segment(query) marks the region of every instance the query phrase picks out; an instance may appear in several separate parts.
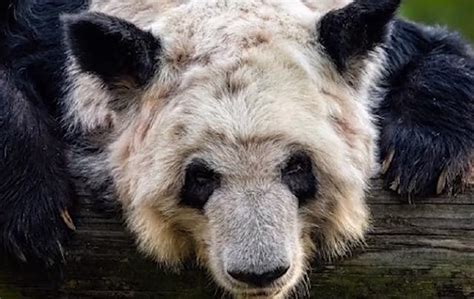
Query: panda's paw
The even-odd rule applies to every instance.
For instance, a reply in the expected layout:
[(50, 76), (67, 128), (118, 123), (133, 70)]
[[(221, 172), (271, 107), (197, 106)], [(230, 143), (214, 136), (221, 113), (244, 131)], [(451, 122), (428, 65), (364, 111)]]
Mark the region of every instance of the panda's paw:
[(463, 191), (466, 186), (472, 183), (474, 151), (469, 142), (465, 142), (453, 135), (441, 135), (427, 131), (399, 128), (396, 133), (391, 136), (390, 141), (382, 137), (381, 152), (381, 172), (384, 177), (384, 187), (397, 193), (410, 200), (416, 197), (423, 197), (445, 193), (454, 194)]
[(65, 260), (64, 253), (64, 247), (75, 226), (68, 209), (49, 206), (36, 206), (28, 208), (17, 206), (8, 210), (2, 215), (8, 215), (6, 219), (2, 219), (0, 237), (0, 241), (3, 249), (7, 255), (20, 262), (46, 268), (63, 264)]

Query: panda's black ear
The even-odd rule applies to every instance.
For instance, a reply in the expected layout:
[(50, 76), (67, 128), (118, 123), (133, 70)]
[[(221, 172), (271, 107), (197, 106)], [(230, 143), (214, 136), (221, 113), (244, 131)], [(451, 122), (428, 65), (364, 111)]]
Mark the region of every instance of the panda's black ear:
[(318, 23), (319, 42), (322, 46), (340, 72), (345, 72), (354, 62), (366, 58), (375, 47), (383, 43), (386, 37), (388, 29), (388, 25), (393, 18), (400, 4), (401, 0), (353, 0), (355, 1), (340, 9), (329, 12)]
[(158, 67), (161, 48), (160, 40), (151, 34), (124, 20), (114, 17), (99, 13), (86, 13), (75, 15), (62, 16), (65, 30), (65, 41), (70, 53), (74, 57), (82, 71), (94, 74), (101, 78), (110, 87), (117, 86), (140, 87), (146, 85), (156, 72)]

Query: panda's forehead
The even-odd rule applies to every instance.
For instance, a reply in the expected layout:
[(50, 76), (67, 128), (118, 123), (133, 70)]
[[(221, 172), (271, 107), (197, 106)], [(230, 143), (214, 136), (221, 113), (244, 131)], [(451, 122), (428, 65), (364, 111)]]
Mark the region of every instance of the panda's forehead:
[(274, 170), (285, 161), (289, 154), (303, 147), (298, 144), (293, 144), (289, 143), (285, 136), (271, 133), (265, 134), (257, 134), (245, 136), (241, 135), (237, 136), (226, 135), (221, 132), (210, 129), (201, 134), (202, 147), (191, 156), (187, 157), (187, 161), (192, 161), (197, 158), (205, 161), (214, 169), (220, 172), (229, 175), (246, 176), (255, 177), (257, 173), (269, 175), (268, 170)]
[(176, 7), (156, 18), (157, 19), (144, 27), (163, 39), (165, 46), (173, 47), (177, 44), (181, 45), (188, 44), (187, 48), (194, 51), (187, 56), (210, 56), (214, 54), (222, 56), (229, 56), (246, 49), (267, 42), (272, 39), (280, 39), (297, 41), (299, 43), (306, 43), (311, 35), (316, 19), (321, 15), (312, 11), (300, 1), (291, 1), (292, 5), (282, 0), (267, 1), (251, 0), (243, 1), (230, 0), (226, 1), (190, 1), (186, 4)]
[(247, 39), (253, 30), (265, 27), (274, 34), (289, 39), (298, 40), (303, 43), (307, 40), (305, 31), (312, 30), (317, 19), (330, 10), (340, 8), (353, 0), (143, 0), (139, 1), (133, 0), (91, 0), (90, 11), (95, 11), (119, 17), (133, 23), (139, 27), (151, 31), (163, 39), (192, 39), (199, 40), (202, 45), (228, 45), (232, 42), (242, 38)]
[[(324, 118), (327, 111), (326, 102), (317, 99), (319, 91), (305, 72), (304, 68), (283, 53), (269, 50), (265, 56), (261, 56), (258, 49), (254, 53), (250, 52), (248, 58), (238, 59), (232, 63), (222, 65), (198, 67), (189, 71), (183, 76), (177, 91), (171, 95), (169, 100), (172, 107), (178, 107), (179, 118), (183, 118), (183, 122), (192, 126), (197, 130), (205, 131), (209, 128), (218, 128), (223, 132), (234, 135), (251, 135), (251, 133), (265, 135), (271, 132), (280, 133), (284, 130), (290, 130), (294, 127), (301, 127), (300, 121), (306, 122), (310, 119)], [(161, 88), (162, 84), (156, 83), (157, 89)]]
[[(316, 14), (300, 2), (296, 13), (280, 7), (294, 1), (193, 1), (165, 12), (159, 20), (150, 27), (155, 34), (163, 39), (165, 52), (158, 78), (146, 93), (145, 102), (157, 107), (152, 127), (164, 143), (191, 149), (202, 145), (205, 132), (213, 131), (236, 140), (254, 140), (263, 136), (285, 136), (285, 144), (310, 142), (317, 143), (329, 138), (324, 134), (315, 132), (315, 127), (320, 132), (332, 132), (328, 119), (331, 104), (322, 95), (320, 85), (328, 85), (320, 68), (313, 67), (318, 61), (316, 51), (308, 43), (314, 36)], [(305, 23), (301, 11), (308, 13), (306, 20), (314, 19)], [(219, 144), (219, 138), (214, 138), (208, 144)], [(148, 106), (144, 105), (144, 115), (150, 114)], [(173, 139), (172, 143), (167, 139), (166, 135)]]
[(286, 48), (266, 42), (259, 47), (254, 47), (227, 59), (188, 61), (189, 57), (177, 51), (170, 51), (168, 58), (184, 60), (183, 65), (178, 65), (175, 60), (165, 60), (160, 77), (146, 94), (146, 101), (161, 105), (159, 120), (172, 126), (176, 125), (187, 128), (179, 131), (188, 133), (180, 136), (194, 146), (202, 143), (203, 133), (212, 131), (232, 139), (240, 140), (260, 138), (264, 136), (273, 136), (282, 134), (294, 140), (288, 142), (308, 140), (306, 132), (327, 119), (328, 103), (320, 97), (319, 87), (306, 69), (309, 63), (303, 62), (292, 56), (294, 48)]

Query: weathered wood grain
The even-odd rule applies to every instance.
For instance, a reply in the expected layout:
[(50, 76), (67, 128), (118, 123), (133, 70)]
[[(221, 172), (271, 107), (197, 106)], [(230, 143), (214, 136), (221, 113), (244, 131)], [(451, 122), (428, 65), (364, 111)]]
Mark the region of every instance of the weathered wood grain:
[[(379, 188), (380, 182), (376, 181), (369, 200), (373, 218), (373, 228), (368, 237), (366, 248), (356, 250), (352, 257), (327, 265), (315, 265), (311, 275), (311, 298), (431, 298), (435, 297), (474, 298), (474, 191), (471, 187), (463, 194), (453, 197), (441, 197), (419, 201), (412, 205), (401, 202), (399, 198)], [(0, 298), (185, 298), (219, 298), (223, 295), (214, 288), (204, 271), (190, 267), (176, 274), (165, 271), (136, 253), (131, 238), (117, 218), (110, 219), (96, 213), (86, 204), (81, 211), (79, 227), (67, 254), (67, 264), (63, 281), (31, 273), (17, 274), (3, 264), (0, 264)]]

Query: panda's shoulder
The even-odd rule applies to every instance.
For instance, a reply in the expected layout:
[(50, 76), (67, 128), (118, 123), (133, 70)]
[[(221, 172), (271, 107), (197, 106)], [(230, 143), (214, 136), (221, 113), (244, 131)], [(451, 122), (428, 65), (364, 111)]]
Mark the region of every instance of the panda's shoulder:
[(454, 55), (467, 58), (472, 57), (472, 50), (469, 44), (457, 32), (453, 31), (448, 28), (436, 25), (432, 26), (416, 23), (401, 19), (397, 19), (393, 23), (385, 48), (387, 55), (387, 67), (394, 67), (408, 63), (411, 59), (421, 59), (429, 55)]

